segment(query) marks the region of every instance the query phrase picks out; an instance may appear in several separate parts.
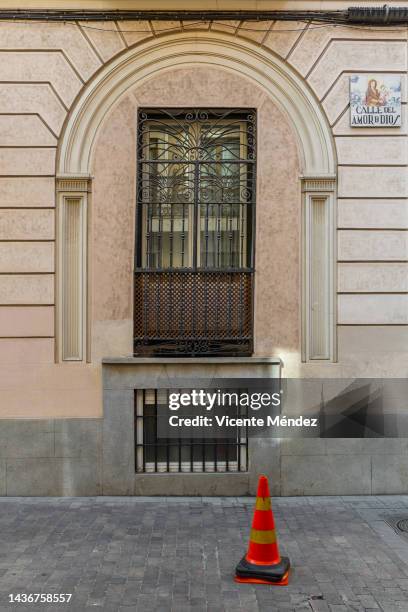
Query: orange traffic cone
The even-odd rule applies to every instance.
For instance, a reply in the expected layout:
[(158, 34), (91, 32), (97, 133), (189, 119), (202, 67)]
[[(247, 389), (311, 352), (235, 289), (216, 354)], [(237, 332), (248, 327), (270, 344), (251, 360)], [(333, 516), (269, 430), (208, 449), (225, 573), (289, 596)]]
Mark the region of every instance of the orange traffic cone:
[(248, 551), (236, 567), (235, 581), (245, 583), (255, 583), (281, 585), (287, 585), (290, 566), (289, 558), (280, 556), (275, 531), (274, 519), (272, 512), (268, 481), (262, 474), (259, 478), (256, 503), (249, 543)]

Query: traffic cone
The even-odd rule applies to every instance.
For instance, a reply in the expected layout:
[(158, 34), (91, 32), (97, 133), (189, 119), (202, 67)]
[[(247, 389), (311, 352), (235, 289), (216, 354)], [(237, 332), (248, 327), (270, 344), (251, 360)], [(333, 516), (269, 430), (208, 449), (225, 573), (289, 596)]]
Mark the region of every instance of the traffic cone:
[(248, 550), (237, 566), (235, 578), (235, 582), (283, 585), (287, 585), (290, 566), (289, 558), (280, 556), (275, 530), (274, 520), (272, 511), (268, 481), (266, 476), (260, 475), (258, 485), (257, 496)]

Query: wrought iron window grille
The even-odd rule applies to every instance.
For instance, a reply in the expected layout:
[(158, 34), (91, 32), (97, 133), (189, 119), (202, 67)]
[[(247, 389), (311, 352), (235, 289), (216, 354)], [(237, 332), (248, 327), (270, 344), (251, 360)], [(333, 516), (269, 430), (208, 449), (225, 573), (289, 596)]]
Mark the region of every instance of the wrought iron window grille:
[[(167, 407), (169, 390), (165, 389), (135, 390), (135, 473), (207, 473), (244, 472), (248, 470), (248, 427), (236, 427), (236, 436), (225, 438), (163, 438), (158, 436), (158, 414), (160, 406)], [(236, 416), (244, 417), (248, 416), (248, 408), (236, 407)]]
[(253, 339), (253, 293), (256, 162), (256, 112), (252, 109), (140, 109), (138, 117), (137, 205), (134, 301), (134, 354), (171, 355), (248, 355), (252, 353)]

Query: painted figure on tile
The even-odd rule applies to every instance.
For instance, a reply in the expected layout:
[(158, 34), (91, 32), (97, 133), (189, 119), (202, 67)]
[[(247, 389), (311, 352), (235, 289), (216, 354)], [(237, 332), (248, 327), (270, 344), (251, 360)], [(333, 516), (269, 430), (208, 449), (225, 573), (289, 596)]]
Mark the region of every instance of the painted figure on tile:
[(366, 92), (364, 103), (369, 106), (380, 106), (384, 104), (382, 100), (381, 94), (377, 86), (377, 81), (374, 79), (369, 79), (368, 86)]

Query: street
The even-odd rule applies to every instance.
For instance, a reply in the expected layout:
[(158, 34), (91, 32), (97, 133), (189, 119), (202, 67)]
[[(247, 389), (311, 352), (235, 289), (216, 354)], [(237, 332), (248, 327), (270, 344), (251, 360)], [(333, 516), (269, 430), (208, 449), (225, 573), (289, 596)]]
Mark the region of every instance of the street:
[[(82, 498), (0, 498), (0, 610), (71, 610), (77, 612), (94, 608), (109, 611), (166, 611), (183, 612), (189, 610), (220, 612), (224, 610), (267, 611), (300, 610), (341, 612), (367, 610), (408, 611), (408, 538), (397, 534), (385, 520), (408, 518), (408, 496), (374, 496), (370, 497), (333, 497), (273, 498), (272, 502), (281, 553), (290, 557), (293, 568), (288, 587), (236, 584), (233, 578), (235, 566), (246, 550), (254, 505), (254, 498), (144, 498), (116, 497)], [(69, 603), (20, 603), (9, 604), (11, 594), (73, 594)]]

